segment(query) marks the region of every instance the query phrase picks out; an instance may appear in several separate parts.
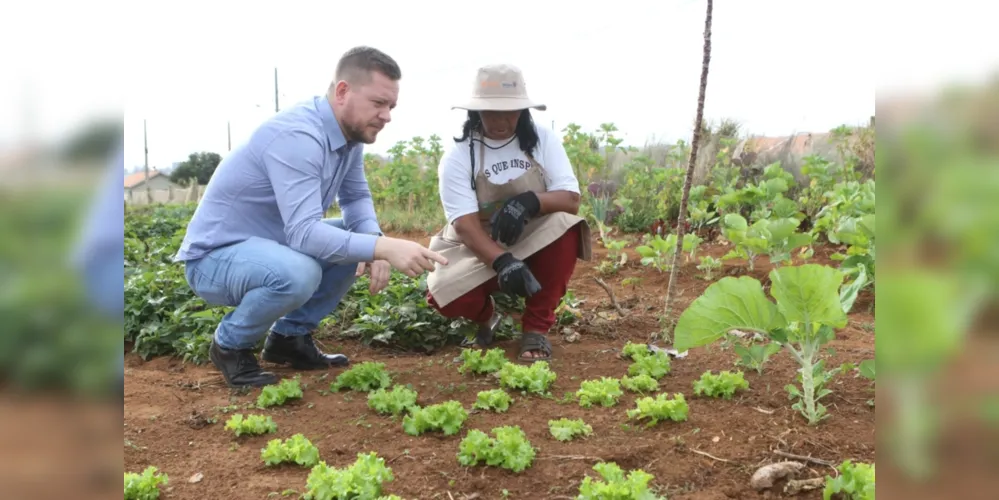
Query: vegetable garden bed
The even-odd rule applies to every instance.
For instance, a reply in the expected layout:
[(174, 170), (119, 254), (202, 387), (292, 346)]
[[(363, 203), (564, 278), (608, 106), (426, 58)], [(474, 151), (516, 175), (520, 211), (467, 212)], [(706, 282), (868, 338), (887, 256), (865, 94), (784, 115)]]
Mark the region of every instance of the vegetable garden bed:
[[(829, 416), (814, 426), (793, 406), (786, 386), (796, 382), (799, 365), (786, 349), (773, 351), (760, 370), (734, 364), (749, 353), (752, 332), (692, 349), (680, 358), (634, 360), (621, 356), (628, 344), (646, 344), (650, 333), (657, 331), (668, 274), (640, 263), (641, 258), (629, 244), (627, 262), (608, 273), (606, 250), (596, 244), (593, 263), (579, 262), (570, 288), (575, 300), (559, 313), (565, 324), (552, 333), (554, 359), (548, 366), (555, 376), (550, 386), (538, 385), (540, 394), (518, 390), (512, 367), (502, 368), (500, 376), (464, 369), (460, 346), (446, 347), (425, 355), (376, 348), (362, 338), (345, 338), (335, 323), (322, 342), (328, 350), (349, 354), (353, 367), (363, 366), (375, 376), (338, 379), (344, 371), (298, 372), (269, 366), (288, 381), (298, 375), (302, 395), (271, 406), (258, 406), (261, 389), (241, 393), (229, 390), (212, 366), (186, 363), (180, 358), (126, 356), (124, 470), (140, 473), (150, 465), (170, 476), (162, 497), (172, 499), (297, 497), (309, 490), (310, 474), (318, 492), (324, 479), (356, 477), (347, 468), (358, 462), (383, 471), (382, 494), (408, 498), (572, 498), (603, 481), (597, 469), (620, 467), (624, 475), (639, 469), (647, 475), (649, 491), (668, 498), (762, 498), (749, 481), (759, 467), (794, 456), (821, 459), (833, 465), (807, 461), (797, 479), (840, 476), (835, 467), (845, 460), (874, 463), (875, 451), (874, 384), (856, 368), (875, 356), (871, 287), (860, 292), (846, 322), (819, 351), (826, 370), (842, 367), (824, 386), (833, 392), (821, 399)], [(770, 300), (770, 264), (765, 256), (756, 258), (751, 271), (743, 260), (727, 260), (708, 282), (693, 259), (679, 271), (677, 312), (683, 311), (713, 283), (728, 276), (749, 276), (760, 281)], [(273, 432), (239, 435), (225, 425), (236, 414), (269, 416), (275, 425)], [(846, 248), (816, 244), (810, 263), (840, 267), (829, 255)], [(732, 250), (732, 245), (704, 241), (697, 255), (721, 258)], [(746, 383), (713, 384), (704, 373), (741, 372)], [(594, 277), (600, 277), (611, 289), (625, 315), (619, 313)], [(510, 361), (516, 356), (516, 339), (498, 342)], [(317, 459), (295, 434), (307, 439), (328, 468), (312, 468)], [(651, 425), (636, 410), (644, 407), (664, 420)], [(499, 393), (478, 394), (500, 388), (513, 399), (506, 409)], [(795, 498), (822, 498), (822, 489), (801, 492)], [(387, 388), (369, 404), (369, 389)], [(767, 495), (774, 498), (786, 495), (776, 486)], [(658, 382), (650, 391), (642, 373)], [(520, 380), (535, 381), (524, 366)], [(278, 394), (268, 394), (268, 404), (283, 400)], [(795, 253), (789, 266), (801, 265)]]

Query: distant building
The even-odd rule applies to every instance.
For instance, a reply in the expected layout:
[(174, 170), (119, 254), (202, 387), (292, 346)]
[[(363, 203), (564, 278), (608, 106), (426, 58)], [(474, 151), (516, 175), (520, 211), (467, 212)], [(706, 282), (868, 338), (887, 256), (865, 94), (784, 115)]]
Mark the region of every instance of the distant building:
[[(147, 187), (146, 183), (145, 172), (140, 172), (132, 173), (125, 176), (124, 181), (125, 197), (131, 199), (134, 193), (135, 195), (144, 193)], [(167, 174), (155, 169), (151, 169), (149, 173), (149, 183), (148, 187), (153, 191), (173, 189), (182, 189), (182, 186), (172, 182)]]

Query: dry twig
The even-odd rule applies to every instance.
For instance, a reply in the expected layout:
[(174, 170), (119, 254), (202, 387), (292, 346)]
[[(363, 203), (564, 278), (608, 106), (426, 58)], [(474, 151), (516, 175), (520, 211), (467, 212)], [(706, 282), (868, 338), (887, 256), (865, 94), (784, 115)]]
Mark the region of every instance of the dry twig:
[(836, 465), (833, 462), (821, 459), (808, 456), (799, 455), (786, 452), (779, 450), (774, 450), (773, 453), (782, 457), (791, 459), (796, 460), (805, 461), (825, 466), (832, 466)]
[(695, 449), (691, 449), (690, 451), (709, 458), (714, 460), (726, 463), (736, 463), (729, 460), (724, 459), (716, 457), (708, 453)]
[(538, 457), (539, 460), (548, 459), (557, 459), (578, 460), (582, 460), (601, 461), (604, 459), (597, 457), (586, 456), (576, 455), (545, 455), (547, 456)]
[(625, 310), (621, 307), (616, 298), (612, 290), (603, 280), (598, 277), (593, 277), (593, 279), (597, 284), (603, 288), (608, 295), (613, 306), (619, 315), (623, 318), (626, 314)]

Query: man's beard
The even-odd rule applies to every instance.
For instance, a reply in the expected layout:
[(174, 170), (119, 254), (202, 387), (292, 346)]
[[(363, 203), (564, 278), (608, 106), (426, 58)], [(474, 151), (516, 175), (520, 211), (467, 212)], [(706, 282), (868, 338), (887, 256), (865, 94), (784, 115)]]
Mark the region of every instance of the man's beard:
[(364, 127), (357, 127), (353, 125), (346, 125), (344, 128), (345, 135), (347, 140), (353, 142), (358, 142), (366, 144), (370, 144), (374, 142), (373, 138), (370, 141), (364, 133)]

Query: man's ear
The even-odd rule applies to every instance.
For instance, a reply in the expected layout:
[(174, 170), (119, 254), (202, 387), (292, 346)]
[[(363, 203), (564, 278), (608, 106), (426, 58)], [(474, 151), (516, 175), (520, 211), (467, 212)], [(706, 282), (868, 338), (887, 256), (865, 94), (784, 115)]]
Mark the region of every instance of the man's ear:
[(346, 96), (350, 88), (348, 83), (344, 80), (341, 80), (336, 83), (334, 90), (334, 96), (335, 100), (338, 104), (342, 104), (345, 102)]

